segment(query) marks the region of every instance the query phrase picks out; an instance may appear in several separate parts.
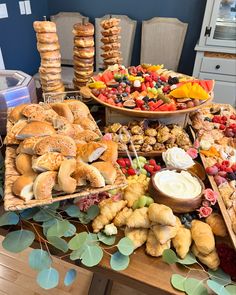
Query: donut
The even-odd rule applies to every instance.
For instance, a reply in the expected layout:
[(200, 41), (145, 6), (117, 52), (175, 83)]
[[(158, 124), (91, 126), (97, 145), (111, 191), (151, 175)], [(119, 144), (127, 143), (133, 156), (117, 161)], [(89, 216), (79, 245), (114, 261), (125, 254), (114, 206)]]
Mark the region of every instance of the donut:
[(55, 51), (60, 49), (60, 46), (58, 42), (52, 43), (43, 43), (37, 42), (37, 48), (39, 52), (44, 52)]
[(78, 47), (90, 47), (94, 46), (94, 38), (92, 37), (75, 37), (74, 40), (74, 45)]
[(89, 36), (93, 36), (94, 34), (94, 28), (93, 24), (92, 24), (88, 22), (89, 23), (84, 24), (78, 23), (73, 26), (73, 31), (72, 31), (75, 36), (82, 36), (80, 37)]
[(40, 74), (40, 78), (45, 81), (57, 80), (61, 80), (61, 73), (56, 73), (58, 74)]
[(101, 38), (101, 42), (105, 44), (119, 42), (120, 40), (120, 36), (118, 35), (114, 35), (110, 36)]
[(37, 33), (36, 36), (38, 42), (43, 43), (51, 43), (49, 44), (56, 42), (58, 42), (58, 37), (56, 33)]
[(47, 60), (41, 59), (41, 67), (48, 68), (57, 68), (61, 67), (61, 62), (60, 58), (59, 60)]
[(105, 65), (109, 65), (120, 64), (122, 60), (122, 58), (118, 57), (112, 57), (114, 58), (104, 59), (104, 63)]
[(120, 48), (120, 43), (114, 42), (116, 43), (103, 44), (105, 45), (101, 46), (101, 48), (103, 51), (116, 50)]
[(61, 67), (54, 67), (56, 68), (50, 67), (44, 67), (40, 66), (39, 69), (39, 73), (43, 75), (44, 74), (56, 74), (61, 73), (62, 69), (61, 71)]
[(37, 33), (56, 33), (56, 24), (54, 22), (46, 21), (34, 21), (33, 25), (34, 29)]
[(120, 33), (121, 29), (120, 27), (113, 27), (102, 31), (101, 33), (104, 37), (116, 35)]
[(41, 52), (40, 55), (41, 59), (52, 61), (53, 60), (59, 60), (61, 59), (61, 55), (59, 50), (53, 50), (55, 51)]
[(115, 26), (118, 26), (120, 22), (120, 19), (114, 18), (109, 18), (111, 19), (106, 19), (101, 22), (101, 25), (103, 29), (107, 29), (111, 28)]
[(112, 57), (116, 58), (114, 57), (120, 57), (121, 55), (120, 51), (114, 50), (109, 50), (111, 51), (102, 52), (104, 53), (100, 55), (105, 59), (114, 58)]
[(92, 67), (94, 63), (94, 58), (80, 58), (74, 55), (74, 65), (77, 67)]
[(81, 48), (75, 47), (74, 48), (74, 55), (75, 55), (81, 58), (92, 58), (94, 55), (95, 51), (94, 47)]

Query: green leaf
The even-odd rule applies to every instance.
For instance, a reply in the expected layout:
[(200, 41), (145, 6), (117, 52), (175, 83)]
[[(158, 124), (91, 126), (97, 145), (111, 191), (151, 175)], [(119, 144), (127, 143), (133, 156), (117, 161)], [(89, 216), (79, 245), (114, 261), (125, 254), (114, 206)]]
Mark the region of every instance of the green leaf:
[(97, 234), (93, 233), (88, 233), (88, 235), (86, 241), (88, 244), (93, 245), (97, 244), (98, 240), (98, 238)]
[(171, 277), (171, 283), (174, 288), (181, 291), (185, 291), (184, 284), (184, 283), (186, 279), (186, 278), (181, 275), (177, 274), (173, 274)]
[(218, 270), (214, 271), (209, 269), (208, 272), (211, 279), (212, 280), (222, 285), (222, 284), (225, 285), (231, 283), (231, 277), (227, 274), (221, 269), (219, 268)]
[(43, 224), (42, 224), (44, 236), (47, 237), (47, 232), (50, 227), (56, 223), (57, 219), (53, 217), (54, 218), (52, 218), (47, 221), (43, 222)]
[(49, 209), (55, 211), (59, 208), (60, 204), (60, 201), (56, 202), (55, 202), (51, 204), (44, 207), (45, 209)]
[(181, 264), (187, 265), (191, 265), (192, 264), (197, 263), (197, 261), (195, 257), (192, 253), (188, 253), (184, 259), (179, 259), (179, 257), (177, 262)]
[(82, 213), (79, 217), (80, 222), (83, 224), (87, 224), (91, 221), (90, 218), (86, 215), (88, 214)]
[(64, 280), (64, 284), (65, 286), (69, 286), (73, 283), (76, 278), (77, 274), (77, 271), (74, 269), (69, 269), (66, 274)]
[(98, 206), (96, 205), (92, 205), (92, 207), (91, 205), (87, 211), (87, 215), (90, 220), (92, 220), (99, 214), (100, 210)]
[(47, 233), (47, 237), (51, 236), (55, 236), (59, 237), (63, 236), (68, 229), (69, 229), (70, 225), (69, 221), (65, 220), (59, 220), (57, 219), (55, 224), (54, 224), (50, 227), (48, 229)]
[(35, 249), (33, 250), (32, 250), (29, 256), (29, 264), (31, 268), (37, 270), (41, 270), (46, 269), (50, 267), (52, 263), (52, 260), (48, 253), (48, 252), (45, 251), (41, 249)]
[(106, 245), (113, 245), (115, 243), (116, 237), (117, 236), (108, 236), (101, 232), (100, 231), (97, 235), (100, 242), (101, 242)]
[(58, 286), (59, 280), (59, 274), (57, 270), (53, 268), (47, 268), (49, 269), (45, 269), (39, 272), (37, 276), (37, 282), (41, 288), (46, 289), (46, 290), (54, 288), (57, 286)]
[(0, 216), (0, 226), (9, 225), (16, 225), (19, 221), (19, 216), (14, 212), (8, 212), (4, 213), (4, 214)]
[(111, 257), (110, 261), (110, 265), (113, 270), (120, 271), (126, 269), (128, 267), (130, 259), (129, 256), (124, 255), (117, 251)]
[(208, 281), (207, 279), (207, 284), (209, 288), (215, 292), (216, 294), (221, 295), (229, 295), (228, 291), (226, 290), (228, 289), (225, 289), (224, 285), (220, 284), (217, 282), (209, 279)]
[(81, 256), (85, 249), (85, 246), (80, 247), (78, 250), (73, 250), (70, 255), (70, 259), (73, 261), (79, 259), (81, 259)]
[(201, 283), (203, 282), (194, 278), (186, 278), (185, 282), (184, 283), (185, 292), (189, 295), (208, 295), (207, 288)]
[(82, 254), (81, 257), (81, 262), (86, 266), (91, 267), (97, 265), (101, 260), (103, 256), (103, 251), (100, 246), (95, 245), (89, 246), (91, 245), (86, 245), (85, 249)]
[(24, 229), (16, 231), (15, 231), (8, 233), (2, 243), (3, 248), (9, 252), (18, 253), (24, 250), (30, 246), (33, 242), (35, 238), (35, 237), (34, 233), (28, 230), (22, 230)]
[(76, 234), (76, 236), (71, 239), (68, 244), (69, 248), (69, 249), (73, 250), (77, 250), (85, 244), (88, 236), (88, 233), (86, 232), (82, 232), (78, 234)]
[(236, 293), (236, 285), (235, 285), (229, 284), (231, 285), (227, 285), (225, 288), (230, 295), (235, 295)]
[(128, 256), (129, 255), (133, 253), (134, 249), (134, 245), (132, 241), (132, 240), (127, 237), (122, 238), (119, 242), (118, 241), (117, 247), (121, 254)]
[(68, 245), (66, 241), (61, 238), (60, 238), (56, 236), (48, 236), (47, 238), (50, 244), (51, 244), (58, 249), (65, 253), (68, 251)]
[(162, 257), (163, 261), (169, 264), (173, 264), (177, 262), (178, 262), (178, 258), (174, 251), (170, 249), (165, 249), (167, 250), (164, 250)]
[(66, 237), (71, 237), (75, 235), (76, 231), (76, 227), (72, 224), (70, 223), (69, 229), (65, 232), (63, 236)]
[(74, 205), (70, 205), (70, 206), (66, 208), (65, 212), (66, 212), (68, 216), (73, 217), (77, 217), (81, 216), (82, 212), (80, 210), (78, 206)]
[(37, 222), (42, 222), (47, 221), (53, 217), (52, 214), (53, 213), (49, 213), (44, 210), (45, 209), (40, 209), (40, 211), (36, 213), (33, 217), (33, 220)]
[(29, 208), (22, 211), (20, 211), (20, 215), (22, 219), (26, 219), (27, 220), (32, 219), (37, 212), (39, 212), (39, 208), (35, 207), (31, 208)]

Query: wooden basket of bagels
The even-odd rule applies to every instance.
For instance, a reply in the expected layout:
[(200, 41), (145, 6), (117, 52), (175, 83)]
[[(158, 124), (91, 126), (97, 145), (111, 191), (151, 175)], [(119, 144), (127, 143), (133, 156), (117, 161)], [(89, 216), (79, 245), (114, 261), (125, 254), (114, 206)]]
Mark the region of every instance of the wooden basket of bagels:
[(4, 204), (5, 210), (20, 210), (36, 206), (46, 205), (54, 202), (72, 198), (86, 196), (90, 194), (97, 193), (121, 187), (126, 185), (125, 177), (116, 164), (117, 156), (117, 144), (111, 140), (103, 138), (101, 133), (88, 108), (85, 104), (78, 100), (67, 100), (60, 102), (33, 104), (22, 104), (8, 111), (7, 134), (5, 141), (6, 146), (5, 169), (5, 191)]

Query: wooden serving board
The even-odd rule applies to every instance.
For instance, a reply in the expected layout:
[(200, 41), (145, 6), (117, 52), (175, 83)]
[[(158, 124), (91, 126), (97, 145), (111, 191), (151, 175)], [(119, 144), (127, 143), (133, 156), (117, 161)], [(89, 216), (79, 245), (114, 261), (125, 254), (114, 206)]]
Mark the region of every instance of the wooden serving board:
[[(160, 157), (164, 151), (163, 149), (163, 151), (159, 151), (145, 152), (139, 152), (138, 150), (137, 154), (138, 156), (142, 156), (146, 158)], [(122, 157), (127, 157), (127, 153), (124, 151), (118, 151), (119, 156)], [(135, 157), (135, 153), (130, 151), (129, 152), (129, 153), (131, 157)]]

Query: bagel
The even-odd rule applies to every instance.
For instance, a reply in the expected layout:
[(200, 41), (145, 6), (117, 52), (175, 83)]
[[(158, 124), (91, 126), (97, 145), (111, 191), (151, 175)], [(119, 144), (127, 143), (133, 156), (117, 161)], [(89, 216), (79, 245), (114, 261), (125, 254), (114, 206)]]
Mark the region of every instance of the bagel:
[(37, 176), (37, 174), (35, 173), (26, 173), (28, 174), (24, 174), (18, 177), (12, 186), (12, 190), (13, 194), (14, 194), (22, 199), (26, 202), (32, 199), (33, 197), (33, 187), (34, 181)]
[(61, 80), (61, 73), (51, 74), (47, 73), (49, 74), (41, 74), (40, 72), (40, 78), (45, 81), (60, 80)]
[(103, 29), (108, 29), (119, 25), (120, 23), (120, 19), (114, 18), (109, 18), (111, 19), (106, 19), (102, 21), (101, 20), (101, 25)]
[(81, 83), (87, 83), (89, 81), (90, 77), (88, 78), (84, 78), (86, 77), (80, 78), (74, 77), (73, 82), (74, 84), (79, 85)]
[(80, 90), (80, 88), (86, 86), (87, 84), (87, 82), (77, 82), (73, 81), (74, 89), (76, 90)]
[(40, 200), (47, 199), (51, 199), (52, 197), (52, 190), (57, 180), (57, 172), (53, 171), (46, 171), (48, 172), (44, 172), (38, 175), (35, 180), (33, 186), (33, 191), (35, 199)]
[(66, 118), (62, 116), (58, 116), (58, 117), (52, 120), (53, 126), (57, 132), (57, 134), (62, 134), (68, 136), (70, 136), (72, 139), (75, 135), (75, 130), (73, 126)]
[(51, 92), (55, 91), (59, 92), (58, 89), (60, 90), (65, 88), (64, 87), (64, 86), (61, 82), (55, 85), (50, 85), (52, 86), (48, 85), (42, 85), (42, 89), (47, 92)]
[(90, 79), (88, 78), (92, 77), (93, 73), (93, 71), (75, 71), (75, 77), (79, 79), (84, 79), (82, 78), (86, 79)]
[(113, 36), (114, 35), (118, 35), (120, 33), (121, 29), (120, 27), (114, 27), (101, 31), (101, 34), (105, 37)]
[(105, 59), (120, 57), (121, 55), (120, 51), (112, 50), (105, 52), (102, 54), (100, 55)]
[(112, 57), (114, 58), (104, 59), (104, 64), (107, 65), (121, 64), (122, 58), (118, 57)]
[(82, 117), (84, 118), (78, 117), (75, 121), (74, 119), (74, 124), (78, 124), (80, 126), (84, 129), (87, 130), (91, 130), (93, 131), (97, 129), (97, 126), (95, 122), (88, 117)]
[(65, 158), (63, 155), (57, 152), (49, 152), (42, 155), (38, 157), (34, 156), (33, 155), (32, 162), (32, 169), (36, 172), (54, 171), (58, 171), (60, 167), (61, 164)]
[(80, 58), (74, 55), (74, 65), (77, 67), (87, 68), (88, 67), (93, 67), (94, 62), (94, 58)]
[(120, 36), (118, 35), (114, 35), (110, 36), (104, 37), (101, 38), (101, 42), (105, 44), (111, 43), (115, 43), (120, 41)]
[(41, 106), (37, 104), (30, 104), (26, 106), (25, 106), (23, 110), (22, 109), (22, 114), (29, 119), (27, 120), (29, 121), (44, 121), (46, 120), (46, 116), (44, 112), (44, 108)]
[(75, 65), (74, 67), (75, 71), (79, 72), (83, 71), (81, 72), (86, 71), (92, 71), (93, 72), (94, 71), (94, 67), (92, 66), (84, 67), (80, 67)]
[(100, 136), (98, 134), (91, 130), (85, 130), (81, 132), (76, 134), (76, 136), (75, 141), (79, 143), (82, 141), (88, 142), (92, 141), (96, 141), (100, 139)]
[(56, 74), (61, 73), (62, 69), (61, 71), (61, 67), (52, 68), (51, 66), (51, 68), (45, 67), (47, 68), (40, 66), (39, 69), (39, 73), (43, 75), (44, 74)]
[(18, 121), (23, 118), (22, 111), (27, 104), (21, 104), (13, 108), (8, 116), (8, 120), (13, 123), (17, 122)]
[(52, 103), (51, 105), (53, 110), (60, 116), (64, 117), (69, 121), (67, 122), (73, 123), (74, 121), (74, 117), (72, 112), (67, 104), (58, 102), (59, 103)]
[(105, 51), (116, 50), (120, 48), (120, 43), (114, 42), (116, 43), (111, 43), (105, 44), (102, 46), (101, 47), (102, 50)]
[(58, 42), (58, 35), (55, 33), (37, 33), (36, 36), (38, 42), (43, 43), (51, 44), (52, 43)]
[(61, 164), (58, 174), (58, 182), (59, 186), (62, 190), (63, 191), (67, 193), (74, 193), (75, 189), (76, 191), (77, 182), (71, 175), (75, 172), (76, 168), (76, 160), (74, 159), (65, 159)]
[(32, 173), (33, 173), (32, 164), (32, 156), (27, 154), (22, 153), (16, 156), (15, 163), (17, 171), (21, 174)]
[(95, 51), (94, 47), (90, 47), (84, 48), (74, 47), (74, 55), (78, 56), (80, 58), (92, 58), (94, 56), (95, 52)]
[(27, 125), (27, 121), (25, 120), (21, 120), (17, 121), (7, 133), (7, 135), (4, 141), (5, 144), (18, 144), (19, 142), (16, 136), (17, 136), (18, 133)]
[(68, 105), (74, 116), (75, 121), (78, 117), (87, 117), (90, 113), (89, 109), (86, 104), (78, 100), (65, 100), (65, 103), (68, 104)]
[(48, 152), (58, 152), (67, 157), (75, 157), (76, 155), (76, 146), (75, 142), (71, 137), (63, 135), (57, 134), (54, 135), (45, 137), (40, 140), (35, 146), (34, 150), (35, 154), (42, 155)]
[(55, 51), (60, 49), (60, 46), (58, 42), (52, 43), (43, 43), (37, 42), (37, 48), (39, 52), (44, 52)]
[(16, 136), (17, 139), (22, 140), (26, 138), (38, 136), (45, 136), (55, 134), (56, 132), (52, 125), (47, 122), (41, 122), (35, 121), (37, 122), (32, 122), (28, 123), (25, 127), (24, 126)]
[(19, 145), (16, 152), (19, 154), (24, 153), (29, 155), (33, 155), (34, 154), (34, 150), (36, 143), (42, 139), (42, 137), (29, 137), (31, 138), (27, 138), (22, 141)]
[(93, 24), (92, 24), (88, 22), (88, 23), (83, 24), (79, 23), (75, 24), (73, 27), (73, 31), (72, 31), (75, 36), (82, 36), (80, 37), (93, 36), (94, 34), (94, 28)]
[(48, 68), (60, 68), (61, 66), (61, 59), (55, 60), (47, 60), (41, 59), (41, 67)]
[(59, 50), (53, 50), (55, 51), (41, 52), (40, 51), (40, 55), (43, 60), (53, 61), (56, 60), (56, 61), (61, 60), (61, 55)]
[(56, 24), (54, 22), (48, 21), (34, 21), (33, 25), (34, 29), (37, 33), (56, 33)]
[(49, 87), (58, 86), (59, 88), (59, 84), (61, 86), (63, 85), (61, 81), (62, 80), (58, 80), (44, 81), (42, 78), (41, 80), (41, 85), (44, 87)]
[(92, 37), (75, 37), (74, 40), (74, 45), (78, 47), (90, 47), (94, 46), (94, 38)]

